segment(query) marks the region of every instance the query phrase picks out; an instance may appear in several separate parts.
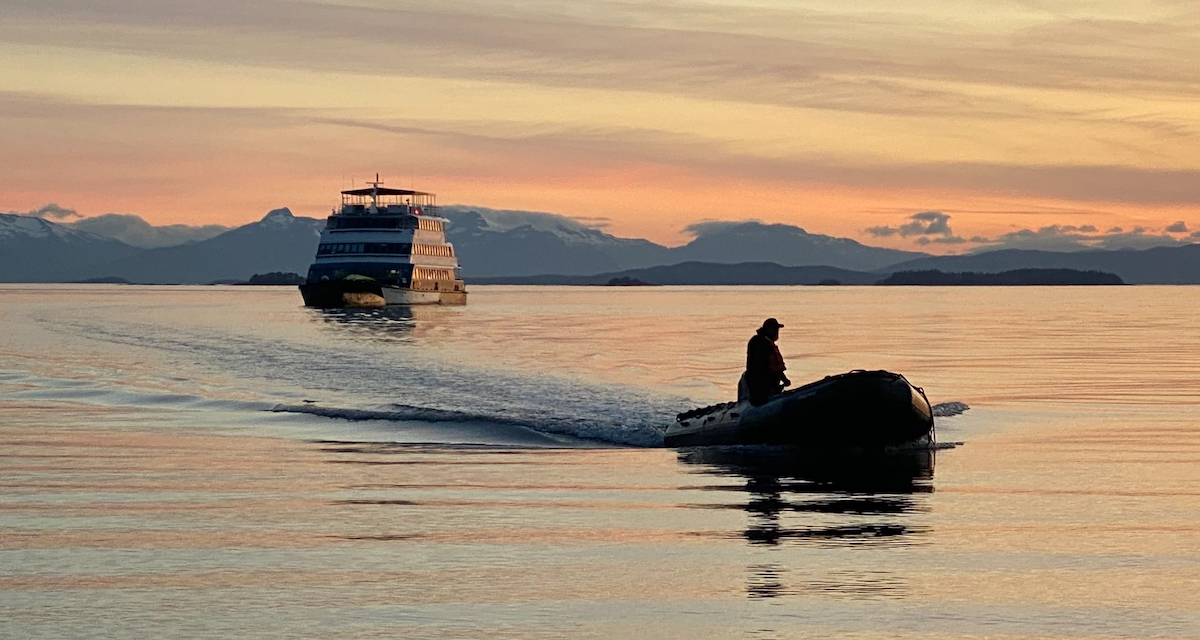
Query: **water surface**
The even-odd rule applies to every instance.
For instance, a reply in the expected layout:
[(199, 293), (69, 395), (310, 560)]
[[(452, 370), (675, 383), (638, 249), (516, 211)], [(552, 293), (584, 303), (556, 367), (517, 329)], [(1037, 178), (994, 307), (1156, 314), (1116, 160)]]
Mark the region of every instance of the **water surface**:
[[(474, 288), (468, 307), (352, 312), (304, 310), (293, 288), (4, 285), (0, 292), (0, 637), (51, 638), (714, 637), (1050, 637), (1057, 638), (1200, 637), (1200, 288), (1185, 287), (1038, 288)], [(965, 443), (954, 450), (882, 461), (817, 457), (786, 451), (660, 448), (661, 430), (678, 410), (729, 399), (751, 331), (768, 315), (786, 323), (780, 343), (795, 382), (857, 368), (902, 371), (936, 402), (962, 401), (972, 409), (938, 421), (939, 438)]]

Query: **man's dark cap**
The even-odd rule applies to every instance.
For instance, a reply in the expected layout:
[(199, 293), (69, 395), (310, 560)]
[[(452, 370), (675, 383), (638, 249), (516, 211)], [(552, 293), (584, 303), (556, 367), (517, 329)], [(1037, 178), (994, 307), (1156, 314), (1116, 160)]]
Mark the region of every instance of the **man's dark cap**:
[(772, 328), (783, 328), (785, 325), (780, 324), (777, 319), (773, 318), (769, 318), (764, 321), (762, 327), (763, 329)]

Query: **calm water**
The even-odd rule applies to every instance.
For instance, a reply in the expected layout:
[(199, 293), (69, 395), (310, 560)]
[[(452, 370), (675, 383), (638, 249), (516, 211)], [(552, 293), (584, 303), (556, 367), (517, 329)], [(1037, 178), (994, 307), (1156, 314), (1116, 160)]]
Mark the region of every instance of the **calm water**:
[[(468, 307), (351, 313), (304, 310), (292, 288), (45, 286), (0, 286), (0, 637), (7, 638), (795, 638), (1198, 638), (1200, 630), (1200, 288), (475, 288)], [(870, 466), (783, 451), (663, 449), (660, 430), (676, 411), (732, 397), (747, 338), (767, 315), (786, 323), (780, 345), (797, 383), (856, 368), (884, 368), (904, 373), (936, 402), (965, 401), (971, 410), (938, 421), (939, 438), (962, 447)]]

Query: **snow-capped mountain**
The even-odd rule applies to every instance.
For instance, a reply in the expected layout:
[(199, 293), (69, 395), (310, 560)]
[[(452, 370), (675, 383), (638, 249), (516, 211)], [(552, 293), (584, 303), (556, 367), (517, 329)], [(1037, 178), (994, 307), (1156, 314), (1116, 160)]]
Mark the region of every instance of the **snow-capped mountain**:
[(37, 217), (12, 214), (0, 214), (0, 282), (44, 282), (63, 281), (72, 273), (86, 270), (93, 266), (135, 254), (141, 250), (121, 242), (75, 229)]

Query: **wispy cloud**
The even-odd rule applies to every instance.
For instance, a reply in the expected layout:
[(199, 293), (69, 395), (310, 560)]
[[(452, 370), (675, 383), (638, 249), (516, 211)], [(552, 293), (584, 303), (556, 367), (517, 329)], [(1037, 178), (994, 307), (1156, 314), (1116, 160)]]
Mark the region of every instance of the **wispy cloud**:
[[(680, 167), (706, 175), (791, 182), (799, 184), (835, 184), (863, 187), (962, 189), (1017, 196), (1034, 196), (1081, 202), (1122, 202), (1160, 204), (1191, 204), (1200, 201), (1200, 170), (1157, 169), (1107, 165), (1052, 165), (1027, 166), (969, 162), (939, 163), (909, 163), (899, 166), (802, 156), (764, 157), (743, 152), (734, 144), (705, 137), (614, 125), (606, 127), (526, 127), (512, 123), (498, 127), (485, 122), (414, 122), (398, 123), (347, 118), (321, 118), (316, 121), (337, 126), (365, 128), (400, 135), (434, 137), (454, 145), (501, 150), (508, 154), (541, 150), (568, 154), (575, 158), (635, 163), (646, 162)], [(1045, 216), (1046, 209), (1029, 212)], [(997, 210), (998, 214), (1021, 213)]]
[(1162, 1), (1139, 20), (1107, 20), (1086, 16), (1030, 19), (1030, 14), (967, 10), (951, 17), (898, 12), (881, 4), (876, 11), (836, 7), (757, 8), (696, 2), (644, 5), (592, 0), (568, 6), (531, 2), (506, 3), (503, 10), (485, 3), (390, 2), (387, 6), (275, 0), (172, 3), (153, 0), (112, 0), (99, 7), (85, 3), (12, 0), (0, 36), (7, 42), (44, 45), (47, 27), (59, 34), (55, 46), (197, 60), (230, 65), (405, 76), (424, 76), (665, 93), (878, 115), (951, 116), (991, 120), (1041, 118), (1087, 121), (1153, 129), (1170, 136), (1196, 135), (1195, 122), (1176, 112), (1115, 113), (1098, 106), (1063, 107), (1016, 92), (999, 92), (985, 87), (1048, 91), (1167, 91), (1195, 96), (1200, 76), (1194, 63), (1196, 16)]

